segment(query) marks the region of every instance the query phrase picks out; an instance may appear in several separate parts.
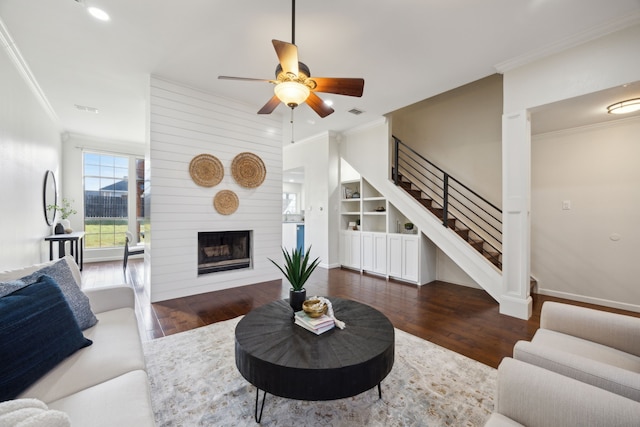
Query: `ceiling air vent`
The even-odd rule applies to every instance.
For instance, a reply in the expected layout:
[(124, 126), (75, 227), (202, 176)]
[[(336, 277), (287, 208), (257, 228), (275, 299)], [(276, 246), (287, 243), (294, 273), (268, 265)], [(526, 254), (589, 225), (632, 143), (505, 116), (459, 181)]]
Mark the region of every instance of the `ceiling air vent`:
[(99, 110), (97, 108), (86, 106), (75, 104), (74, 105), (78, 110), (96, 114), (98, 114)]
[(355, 115), (359, 115), (365, 112), (356, 108), (351, 108), (353, 109), (348, 110), (348, 112)]

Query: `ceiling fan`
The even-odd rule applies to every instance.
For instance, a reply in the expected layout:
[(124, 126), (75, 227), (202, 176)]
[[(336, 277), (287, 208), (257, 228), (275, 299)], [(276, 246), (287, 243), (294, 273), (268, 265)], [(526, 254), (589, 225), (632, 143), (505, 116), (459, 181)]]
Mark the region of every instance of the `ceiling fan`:
[(292, 0), (292, 42), (288, 43), (280, 40), (272, 40), (279, 62), (275, 72), (275, 79), (264, 79), (222, 76), (218, 76), (219, 79), (268, 82), (274, 84), (274, 96), (259, 110), (257, 114), (271, 114), (281, 102), (292, 109), (305, 102), (321, 117), (326, 117), (335, 111), (321, 99), (315, 92), (331, 93), (359, 97), (363, 95), (364, 79), (360, 78), (346, 78), (312, 77), (308, 66), (298, 60), (298, 50), (295, 44), (295, 0)]

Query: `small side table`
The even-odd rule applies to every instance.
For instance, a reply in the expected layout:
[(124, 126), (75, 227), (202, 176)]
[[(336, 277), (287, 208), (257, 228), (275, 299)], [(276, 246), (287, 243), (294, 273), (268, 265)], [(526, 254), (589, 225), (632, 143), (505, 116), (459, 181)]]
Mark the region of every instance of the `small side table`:
[(65, 245), (67, 241), (70, 242), (70, 249), (69, 254), (74, 257), (81, 271), (83, 268), (83, 252), (85, 231), (81, 231), (79, 232), (74, 232), (67, 234), (55, 234), (45, 237), (45, 241), (49, 241), (50, 256), (50, 260), (53, 260), (53, 243), (58, 241), (58, 255), (60, 259), (65, 256)]

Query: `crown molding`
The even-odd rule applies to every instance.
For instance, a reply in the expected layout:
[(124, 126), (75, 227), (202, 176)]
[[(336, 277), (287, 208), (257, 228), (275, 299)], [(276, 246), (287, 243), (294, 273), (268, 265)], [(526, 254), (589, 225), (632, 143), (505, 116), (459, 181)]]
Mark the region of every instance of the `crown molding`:
[(62, 127), (60, 120), (37, 81), (10, 34), (3, 21), (0, 18), (0, 43), (13, 63), (17, 71), (23, 78), (33, 93), (57, 128), (61, 131)]
[(639, 10), (622, 18), (616, 19), (594, 27), (550, 44), (542, 48), (531, 51), (528, 53), (499, 63), (494, 66), (498, 73), (503, 74), (538, 60), (602, 37), (633, 26), (640, 24), (640, 10)]

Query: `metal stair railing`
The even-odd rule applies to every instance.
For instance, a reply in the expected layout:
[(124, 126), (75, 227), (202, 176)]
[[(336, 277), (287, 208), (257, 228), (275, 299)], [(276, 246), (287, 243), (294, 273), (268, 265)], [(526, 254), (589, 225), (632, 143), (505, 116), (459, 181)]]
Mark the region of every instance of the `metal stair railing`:
[(502, 210), (453, 177), (397, 138), (393, 135), (393, 159), (392, 176), (395, 185), (402, 187), (413, 195), (419, 202), (440, 219), (445, 227), (451, 228), (466, 240), (494, 264), (501, 269), (502, 239)]

